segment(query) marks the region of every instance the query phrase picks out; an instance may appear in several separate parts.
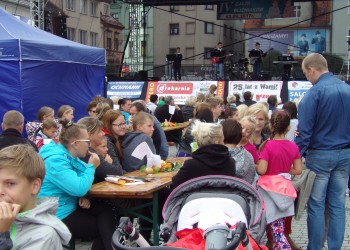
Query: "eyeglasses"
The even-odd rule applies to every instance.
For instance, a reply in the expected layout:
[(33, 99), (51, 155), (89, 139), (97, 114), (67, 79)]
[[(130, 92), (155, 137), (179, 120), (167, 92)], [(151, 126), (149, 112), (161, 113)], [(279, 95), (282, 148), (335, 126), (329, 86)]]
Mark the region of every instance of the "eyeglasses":
[(90, 140), (89, 139), (85, 139), (83, 140), (76, 140), (73, 142), (71, 143), (74, 144), (76, 142), (85, 142), (89, 145), (90, 144)]
[(117, 124), (111, 124), (112, 126), (116, 126), (120, 128), (127, 126), (126, 125), (126, 123), (121, 123)]

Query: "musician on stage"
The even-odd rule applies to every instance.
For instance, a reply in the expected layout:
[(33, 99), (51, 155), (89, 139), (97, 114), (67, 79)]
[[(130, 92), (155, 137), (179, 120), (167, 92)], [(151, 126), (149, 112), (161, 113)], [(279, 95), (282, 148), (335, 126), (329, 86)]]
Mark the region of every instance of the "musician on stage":
[(249, 57), (251, 61), (251, 64), (253, 64), (253, 71), (254, 77), (255, 79), (259, 79), (261, 76), (261, 71), (262, 57), (265, 57), (266, 55), (260, 48), (260, 43), (256, 41), (255, 48), (249, 52)]
[(175, 80), (175, 81), (180, 80), (181, 82), (181, 68), (182, 54), (180, 52), (180, 47), (177, 47), (176, 50), (175, 57), (173, 63), (173, 69)]
[[(286, 80), (289, 80), (291, 75), (292, 64), (285, 64), (283, 65), (284, 69), (284, 74), (286, 78)], [(287, 61), (294, 61), (294, 58), (292, 54), (291, 53), (290, 49), (288, 47), (287, 52), (285, 55), (287, 57)]]
[[(215, 55), (216, 56), (212, 56), (212, 61), (214, 68), (214, 80), (222, 80), (224, 79), (223, 74), (223, 67), (224, 59), (225, 57), (224, 52), (222, 49), (222, 42), (218, 42), (216, 47), (213, 51), (213, 55)], [(219, 75), (218, 76), (217, 71), (219, 71)]]

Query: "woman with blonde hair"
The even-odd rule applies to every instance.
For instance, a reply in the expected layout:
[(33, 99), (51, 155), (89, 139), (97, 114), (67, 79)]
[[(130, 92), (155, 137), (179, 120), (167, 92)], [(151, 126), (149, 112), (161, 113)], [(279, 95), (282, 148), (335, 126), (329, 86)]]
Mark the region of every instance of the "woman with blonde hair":
[(254, 116), (256, 120), (256, 126), (255, 130), (252, 135), (251, 140), (251, 141), (255, 147), (259, 150), (260, 145), (267, 139), (268, 139), (268, 135), (267, 135), (263, 133), (263, 129), (264, 129), (269, 120), (268, 114), (268, 110), (265, 105), (264, 105), (260, 103), (258, 103), (251, 105), (248, 109), (246, 115), (250, 116)]
[(239, 104), (241, 105), (237, 106), (238, 114), (239, 119), (241, 119), (246, 116), (247, 110), (248, 110), (248, 106), (244, 104)]
[(259, 153), (255, 146), (250, 142), (251, 137), (256, 127), (256, 121), (255, 117), (251, 116), (244, 116), (240, 121), (240, 123), (242, 127), (242, 137), (240, 141), (239, 145), (244, 147), (253, 157), (255, 165), (257, 163), (259, 159)]
[(206, 123), (196, 120), (192, 128), (192, 135), (197, 143), (198, 149), (192, 153), (192, 159), (186, 160), (178, 172), (172, 179), (173, 188), (174, 188), (187, 181), (201, 176), (210, 175), (219, 175), (236, 176), (235, 161), (232, 159), (227, 147), (224, 144), (224, 138), (222, 124)]

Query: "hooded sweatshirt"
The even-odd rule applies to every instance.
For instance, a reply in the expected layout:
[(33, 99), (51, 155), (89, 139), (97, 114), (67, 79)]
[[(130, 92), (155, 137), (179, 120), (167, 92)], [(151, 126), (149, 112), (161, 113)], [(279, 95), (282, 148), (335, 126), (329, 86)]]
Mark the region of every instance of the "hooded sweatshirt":
[(41, 188), (39, 193), (39, 197), (58, 197), (59, 199), (58, 210), (56, 216), (61, 220), (65, 218), (77, 209), (78, 201), (79, 198), (85, 196), (93, 183), (95, 170), (93, 164), (87, 164), (78, 158), (73, 157), (62, 144), (56, 145), (53, 141), (49, 144), (45, 145), (40, 149), (39, 153), (43, 159), (45, 164), (46, 174)]
[(146, 156), (141, 160), (131, 155), (134, 151), (138, 145), (139, 145), (143, 142), (146, 142), (153, 154), (156, 154), (156, 152), (152, 139), (142, 132), (138, 132), (134, 131), (135, 132), (130, 132), (126, 134), (123, 138), (122, 145), (122, 150), (123, 154), (122, 161), (122, 165), (123, 169), (127, 172), (131, 172), (140, 169), (140, 167), (147, 164), (147, 156)]
[(71, 233), (64, 223), (55, 216), (58, 204), (58, 200), (54, 198), (37, 199), (37, 205), (34, 209), (18, 214), (10, 230), (11, 241), (8, 237), (7, 241), (11, 243), (12, 239), (13, 248), (10, 247), (11, 244), (6, 244), (0, 238), (0, 250), (16, 249), (17, 250), (23, 249), (27, 250), (48, 249), (62, 249), (62, 244), (67, 245), (71, 238)]
[(226, 146), (218, 144), (213, 144), (205, 146), (201, 147), (192, 153), (192, 159), (186, 160), (183, 165), (178, 172), (172, 179), (173, 188), (175, 188), (182, 183), (195, 178), (208, 175), (224, 175), (236, 177), (235, 161), (231, 156)]

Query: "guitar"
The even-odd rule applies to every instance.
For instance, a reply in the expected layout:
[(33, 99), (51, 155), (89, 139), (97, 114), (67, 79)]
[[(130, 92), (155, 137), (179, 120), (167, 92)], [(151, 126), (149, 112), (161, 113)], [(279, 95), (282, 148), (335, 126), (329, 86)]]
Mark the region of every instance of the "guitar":
[(258, 56), (254, 56), (250, 57), (250, 64), (253, 64), (251, 65), (255, 64), (255, 63), (259, 58), (264, 57), (271, 51), (274, 49), (272, 48), (270, 48), (267, 52), (263, 53), (262, 54)]
[(231, 56), (232, 56), (234, 55), (230, 53), (230, 54), (219, 57), (212, 57), (211, 61), (212, 59), (212, 64), (220, 63), (220, 59), (223, 58)]

